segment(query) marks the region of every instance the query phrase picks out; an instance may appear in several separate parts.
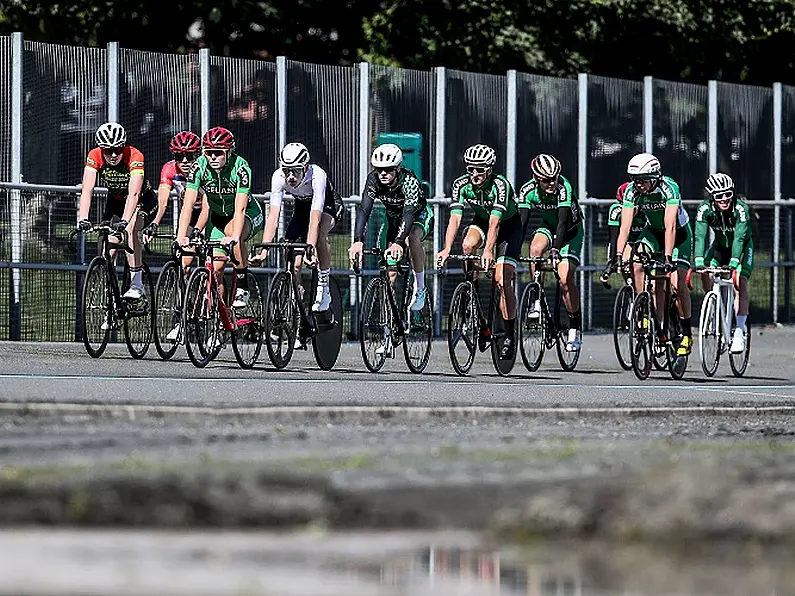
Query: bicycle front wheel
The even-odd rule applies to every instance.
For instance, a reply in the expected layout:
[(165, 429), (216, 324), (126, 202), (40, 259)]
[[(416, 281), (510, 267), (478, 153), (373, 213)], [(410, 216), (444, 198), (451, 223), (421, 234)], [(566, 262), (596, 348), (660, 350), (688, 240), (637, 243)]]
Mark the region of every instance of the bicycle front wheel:
[(115, 322), (111, 306), (112, 302), (108, 280), (107, 262), (103, 257), (97, 256), (90, 263), (84, 279), (81, 303), (81, 333), (83, 342), (89, 355), (94, 358), (100, 357), (106, 349), (110, 336), (111, 329)]
[(404, 340), (403, 344), (405, 360), (409, 369), (414, 373), (422, 373), (428, 363), (431, 351), (433, 331), (433, 318), (431, 304), (431, 298), (428, 294), (421, 310), (413, 311), (409, 309), (411, 298), (412, 285), (407, 282), (406, 287), (405, 311)]
[(643, 380), (647, 379), (651, 371), (653, 355), (653, 340), (654, 334), (651, 309), (650, 294), (645, 291), (637, 295), (633, 302), (630, 319), (632, 332), (630, 336), (631, 356), (632, 369), (638, 379)]
[[(157, 279), (154, 302), (155, 314), (154, 342), (158, 354), (165, 360), (170, 359), (175, 353), (179, 346), (180, 340), (183, 334), (181, 326), (182, 296), (180, 289), (180, 278), (183, 274), (180, 264), (172, 260), (164, 265)], [(167, 336), (174, 331), (178, 336), (174, 339), (168, 339)]]
[(293, 355), (297, 334), (298, 322), (295, 289), (289, 273), (282, 271), (277, 274), (272, 281), (268, 292), (265, 309), (265, 343), (270, 360), (277, 369), (282, 369), (288, 365)]
[(246, 369), (253, 368), (260, 354), (263, 342), (263, 301), (259, 285), (253, 273), (247, 272), (246, 276), (249, 299), (246, 307), (235, 309), (235, 328), (232, 334), (232, 346), (235, 357), (240, 367)]
[(745, 349), (742, 353), (734, 354), (730, 352), (729, 357), (730, 366), (733, 374), (736, 377), (742, 377), (746, 371), (749, 361), (751, 346), (751, 329), (750, 318), (746, 319), (745, 340)]
[(359, 321), (359, 340), (363, 361), (367, 369), (371, 372), (378, 372), (384, 365), (388, 350), (393, 349), (390, 344), (390, 307), (386, 294), (388, 290), (383, 278), (377, 277), (371, 280), (366, 287), (362, 300)]
[(675, 340), (682, 337), (682, 328), (675, 300), (669, 299), (668, 311), (669, 313), (669, 323), (666, 335), (668, 341), (666, 344), (667, 348), (666, 353), (669, 373), (674, 380), (682, 380), (686, 370), (689, 357), (686, 355), (678, 356), (678, 347)]
[(209, 299), (209, 272), (205, 267), (195, 269), (189, 278), (186, 288), (183, 305), (183, 328), (186, 350), (190, 360), (196, 367), (203, 368), (216, 357), (220, 350), (220, 319), (217, 305)]
[(632, 366), (631, 359), (631, 353), (630, 338), (631, 334), (630, 317), (630, 312), (634, 293), (632, 287), (625, 285), (619, 289), (616, 295), (613, 313), (613, 339), (616, 356), (621, 367), (625, 370), (631, 370)]
[(477, 306), (473, 283), (465, 281), (460, 283), (456, 288), (452, 296), (448, 318), (448, 349), (452, 365), (457, 374), (466, 375), (470, 370), (474, 360), (479, 332)]
[(720, 344), (722, 331), (720, 327), (719, 315), (717, 307), (718, 298), (714, 291), (710, 291), (704, 298), (700, 314), (699, 329), (699, 351), (702, 368), (706, 376), (712, 377), (717, 370), (720, 356)]
[(536, 282), (531, 282), (525, 288), (522, 295), (519, 312), (519, 343), (521, 356), (525, 367), (531, 372), (535, 372), (539, 367), (542, 361), (545, 349), (545, 331), (547, 322), (545, 310), (541, 308), (534, 309), (533, 306), (537, 300), (540, 306), (541, 286)]
[[(581, 347), (574, 351), (570, 351), (566, 349), (569, 328), (565, 328), (561, 325), (558, 331), (556, 347), (559, 362), (563, 371), (569, 372), (574, 371), (578, 362), (581, 352)], [(563, 313), (566, 309), (563, 300), (560, 285), (558, 285), (556, 292), (556, 311), (555, 320), (559, 322), (562, 318)]]
[(147, 352), (151, 343), (155, 322), (153, 302), (155, 298), (154, 288), (149, 267), (144, 262), (141, 273), (144, 289), (143, 295), (137, 300), (124, 300), (125, 309), (124, 326), (125, 338), (129, 353), (134, 359), (142, 359)]

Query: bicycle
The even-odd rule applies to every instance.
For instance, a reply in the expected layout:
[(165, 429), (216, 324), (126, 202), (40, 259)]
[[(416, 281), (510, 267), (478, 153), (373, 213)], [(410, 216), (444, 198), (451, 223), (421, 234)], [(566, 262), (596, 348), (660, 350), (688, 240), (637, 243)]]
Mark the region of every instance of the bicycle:
[[(625, 370), (632, 370), (630, 338), (631, 333), (630, 318), (631, 308), (635, 293), (632, 276), (622, 269), (620, 273), (622, 277), (622, 284), (615, 296), (613, 312), (613, 320), (612, 331), (614, 348), (619, 365)], [(604, 288), (611, 291), (612, 287), (608, 281), (610, 274), (618, 271), (606, 270), (600, 279)]]
[[(426, 298), (423, 308), (417, 311), (408, 310), (412, 298), (411, 267), (406, 261), (390, 266), (382, 249), (376, 247), (362, 250), (362, 255), (371, 255), (379, 257), (379, 275), (371, 280), (367, 285), (362, 298), (359, 320), (359, 342), (364, 363), (368, 370), (374, 373), (380, 370), (388, 357), (394, 357), (394, 349), (402, 343), (406, 364), (412, 373), (422, 373), (426, 367), (431, 353), (433, 330), (433, 320), (430, 297)], [(396, 296), (396, 292), (389, 275), (392, 270), (403, 274), (403, 300), (399, 306)], [(353, 263), (354, 270), (358, 276), (361, 271), (358, 261)]]
[[(222, 271), (216, 272), (214, 266), (216, 261), (230, 261), (234, 264), (238, 264), (232, 251), (234, 244), (224, 245), (220, 241), (206, 240), (200, 235), (189, 244), (195, 247), (198, 254), (204, 255), (204, 264), (194, 269), (187, 281), (183, 305), (183, 328), (186, 350), (191, 361), (197, 368), (203, 368), (218, 355), (230, 336), (235, 357), (240, 368), (251, 369), (258, 359), (263, 344), (262, 298), (256, 278), (251, 272), (247, 273), (249, 300), (245, 307), (235, 308), (229, 305), (220, 287)], [(225, 284), (228, 296), (235, 297), (237, 285), (236, 275), (232, 274), (230, 283)], [(229, 256), (215, 254), (215, 249), (224, 249)]]
[[(673, 379), (679, 380), (683, 377), (687, 367), (688, 355), (678, 356), (677, 351), (682, 332), (677, 307), (678, 296), (672, 289), (670, 278), (665, 271), (666, 264), (653, 258), (648, 252), (638, 249), (639, 245), (634, 245), (632, 251), (629, 264), (640, 263), (643, 271), (643, 290), (637, 294), (633, 302), (630, 317), (632, 332), (630, 337), (632, 370), (641, 381), (648, 378), (653, 362), (661, 359), (664, 354), (666, 367)], [(658, 318), (653, 296), (653, 283), (664, 283), (665, 300), (662, 322)]]
[(286, 368), (292, 357), (298, 340), (299, 348), (306, 349), (307, 342), (311, 340), (316, 363), (323, 370), (330, 370), (335, 364), (339, 355), (342, 339), (342, 298), (337, 282), (333, 277), (329, 277), (329, 290), (331, 297), (331, 306), (328, 310), (316, 312), (303, 300), (308, 295), (314, 297), (318, 281), (317, 269), (313, 270), (311, 292), (303, 292), (298, 288), (302, 277), (296, 275), (294, 264), (296, 257), (313, 249), (311, 244), (281, 241), (253, 244), (252, 251), (274, 248), (284, 251), (283, 268), (274, 277), (270, 285), (265, 304), (264, 331), (266, 348), (272, 364), (278, 369)]
[[(474, 276), (476, 271), (485, 271), (479, 264), (480, 255), (449, 255), (447, 259), (473, 263), (466, 268), (465, 280), (459, 283), (455, 289), (451, 298), (447, 332), (448, 350), (453, 368), (458, 375), (467, 375), (474, 361), (476, 348), (483, 352), (490, 347), (493, 364), (499, 375), (504, 376), (510, 373), (514, 366), (516, 358), (515, 351), (512, 359), (500, 360), (500, 354), (506, 334), (504, 327), (504, 322), (499, 309), (495, 307), (499, 300), (500, 291), (497, 284), (493, 265), (486, 273), (486, 277), (491, 280), (488, 319), (483, 316), (478, 289)], [(463, 341), (463, 353), (459, 356), (456, 350)], [(444, 273), (439, 266), (439, 274)]]
[[(142, 359), (148, 351), (154, 327), (154, 311), (152, 300), (154, 294), (150, 272), (146, 264), (142, 263), (142, 275), (145, 286), (143, 295), (138, 300), (129, 300), (122, 297), (130, 285), (129, 265), (125, 258), (121, 274), (122, 280), (120, 288), (115, 265), (115, 252), (134, 253), (128, 242), (128, 231), (115, 229), (116, 218), (110, 222), (104, 221), (84, 232), (98, 234), (98, 255), (91, 260), (86, 271), (80, 299), (80, 331), (85, 348), (91, 357), (98, 358), (103, 354), (110, 340), (112, 332), (118, 329), (120, 322), (123, 327), (126, 345), (131, 356), (136, 359)], [(71, 252), (78, 253), (73, 239), (82, 231), (77, 229), (70, 233), (68, 243)], [(118, 244), (108, 241), (111, 236), (119, 239)]]
[[(519, 262), (536, 264), (533, 279), (523, 290), (519, 311), (519, 346), (523, 362), (528, 371), (535, 372), (539, 367), (544, 355), (545, 350), (550, 350), (555, 347), (561, 368), (567, 372), (574, 371), (579, 360), (581, 349), (571, 352), (566, 350), (566, 346), (569, 328), (561, 323), (561, 310), (565, 309), (557, 271), (551, 264), (549, 257), (519, 257)], [(543, 271), (553, 271), (557, 282), (554, 314), (550, 309), (541, 277)], [(535, 311), (536, 316), (531, 316), (531, 308), (538, 301), (541, 310)]]
[[(714, 282), (712, 288), (704, 297), (701, 310), (699, 326), (699, 349), (703, 371), (709, 377), (714, 376), (719, 364), (720, 356), (728, 350), (736, 324), (734, 309), (735, 290), (733, 278), (734, 270), (724, 267), (705, 267), (696, 269), (697, 273), (708, 273), (713, 275)], [(745, 350), (737, 355), (729, 351), (729, 362), (734, 377), (742, 377), (746, 371), (749, 359), (751, 341), (750, 324), (747, 320)], [(688, 285), (690, 285), (690, 279), (688, 274)]]

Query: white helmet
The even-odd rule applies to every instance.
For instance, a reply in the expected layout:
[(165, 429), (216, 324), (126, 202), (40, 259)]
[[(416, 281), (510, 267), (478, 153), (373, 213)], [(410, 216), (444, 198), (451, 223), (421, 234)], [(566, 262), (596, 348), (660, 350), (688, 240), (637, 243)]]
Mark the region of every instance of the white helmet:
[(732, 179), (729, 175), (722, 173), (716, 173), (711, 175), (710, 175), (706, 182), (705, 190), (712, 195), (722, 194), (729, 191), (733, 191), (734, 187), (734, 183)]
[(478, 144), (468, 147), (464, 153), (464, 162), (468, 165), (484, 166), (491, 167), (496, 163), (496, 154), (493, 148), (483, 144)]
[(402, 151), (396, 144), (388, 143), (377, 146), (374, 150), (371, 156), (371, 165), (376, 168), (386, 168), (399, 166), (402, 163), (403, 157)]
[(297, 142), (293, 142), (284, 146), (280, 152), (279, 163), (281, 167), (301, 167), (305, 166), (309, 163), (310, 159), (309, 151), (305, 145)]
[(127, 137), (125, 129), (119, 124), (115, 122), (108, 122), (101, 125), (97, 130), (95, 134), (95, 138), (98, 146), (104, 149), (116, 148), (125, 146), (127, 141)]
[(554, 156), (547, 154), (540, 154), (531, 161), (530, 168), (534, 176), (539, 178), (552, 179), (558, 176), (561, 172), (561, 163)]
[(627, 173), (631, 179), (637, 177), (648, 179), (654, 179), (662, 177), (660, 161), (653, 155), (649, 153), (641, 153), (632, 157), (629, 162), (627, 168)]

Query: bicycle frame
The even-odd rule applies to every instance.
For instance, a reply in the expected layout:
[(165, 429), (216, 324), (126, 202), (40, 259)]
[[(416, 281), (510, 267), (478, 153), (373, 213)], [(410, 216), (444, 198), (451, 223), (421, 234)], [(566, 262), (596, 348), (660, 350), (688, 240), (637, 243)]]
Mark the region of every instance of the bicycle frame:
[[(207, 291), (208, 306), (212, 306), (217, 299), (220, 319), (225, 331), (230, 332), (234, 330), (240, 325), (247, 324), (250, 320), (237, 320), (234, 309), (227, 305), (224, 293), (220, 291), (220, 284), (218, 276), (223, 276), (224, 269), (216, 271), (214, 265), (216, 261), (238, 263), (233, 254), (234, 242), (224, 246), (220, 241), (202, 241), (190, 244), (198, 247), (197, 252), (205, 251), (204, 267), (209, 271)], [(229, 295), (234, 297), (236, 290), (236, 275), (233, 274)], [(221, 248), (227, 252), (228, 256), (216, 255), (214, 249)]]
[[(731, 337), (731, 330), (732, 318), (734, 314), (734, 308), (735, 292), (734, 285), (731, 279), (731, 270), (723, 268), (706, 268), (701, 271), (713, 275), (713, 286), (709, 293), (715, 293), (717, 300), (717, 307), (716, 311), (720, 324), (722, 340), (720, 348), (721, 354), (727, 350)], [(725, 289), (727, 295), (725, 299), (723, 295)]]
[[(379, 257), (379, 275), (386, 285), (388, 301), (392, 315), (397, 321), (400, 321), (400, 325), (395, 326), (399, 337), (404, 341), (406, 335), (405, 331), (406, 323), (405, 317), (400, 311), (397, 304), (395, 289), (391, 282), (389, 273), (393, 271), (403, 276), (404, 287), (408, 280), (408, 275), (411, 268), (410, 264), (406, 262), (401, 262), (394, 265), (389, 264), (384, 254), (384, 251), (378, 247), (375, 247), (362, 250), (362, 256), (366, 256), (370, 255)], [(354, 270), (357, 275), (360, 273), (360, 266), (357, 261), (354, 265)], [(391, 337), (391, 330), (389, 325), (385, 325), (385, 334)]]

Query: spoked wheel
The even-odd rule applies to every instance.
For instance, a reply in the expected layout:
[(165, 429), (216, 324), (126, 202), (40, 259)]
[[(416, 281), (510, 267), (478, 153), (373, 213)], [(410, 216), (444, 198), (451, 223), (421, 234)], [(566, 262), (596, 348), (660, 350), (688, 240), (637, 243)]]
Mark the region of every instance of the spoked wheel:
[(405, 289), (406, 300), (404, 301), (405, 315), (405, 323), (403, 348), (406, 362), (409, 369), (414, 373), (421, 373), (427, 365), (431, 351), (433, 331), (433, 319), (431, 303), (431, 298), (426, 292), (426, 298), (422, 309), (415, 311), (409, 309), (412, 293), (412, 285), (407, 283)]
[(644, 291), (635, 297), (631, 311), (631, 333), (630, 338), (632, 370), (640, 380), (645, 380), (650, 375), (653, 356), (654, 332), (651, 313), (650, 294)]
[(249, 369), (254, 366), (260, 354), (263, 342), (264, 321), (263, 316), (263, 300), (259, 284), (253, 273), (247, 272), (246, 278), (249, 295), (248, 304), (242, 308), (235, 309), (236, 328), (232, 334), (232, 345), (235, 358), (241, 368)]
[(110, 336), (111, 328), (115, 323), (115, 316), (111, 307), (112, 301), (108, 286), (108, 278), (107, 263), (104, 258), (98, 256), (91, 261), (84, 280), (81, 304), (81, 333), (83, 342), (89, 355), (94, 358), (100, 357), (106, 349)]
[(152, 340), (155, 318), (155, 310), (153, 304), (155, 296), (151, 273), (145, 262), (142, 266), (142, 279), (144, 286), (144, 292), (139, 300), (124, 300), (125, 306), (124, 330), (125, 334), (125, 339), (129, 352), (133, 358), (140, 359), (144, 357), (148, 350)]
[(379, 277), (375, 277), (367, 284), (362, 300), (359, 321), (359, 338), (362, 356), (365, 365), (370, 372), (378, 372), (383, 366), (391, 346), (387, 344), (391, 341), (391, 310), (386, 293), (387, 289), (384, 280)]
[(717, 309), (718, 298), (714, 292), (710, 291), (705, 297), (701, 309), (699, 324), (699, 352), (703, 371), (708, 377), (712, 377), (717, 370), (719, 364), (720, 354), (721, 331), (719, 327), (719, 315)]
[(545, 310), (541, 308), (531, 310), (535, 302), (540, 300), (541, 285), (536, 282), (531, 282), (525, 288), (523, 292), (519, 310), (519, 346), (523, 362), (528, 371), (535, 372), (542, 361), (545, 349), (545, 330), (547, 322)]
[[(560, 324), (558, 324), (558, 336), (556, 344), (556, 348), (558, 359), (562, 369), (567, 372), (573, 371), (578, 363), (581, 351), (581, 347), (574, 351), (568, 351), (566, 348), (568, 337), (569, 328), (565, 328)], [(558, 285), (556, 292), (556, 318), (559, 323), (562, 318), (563, 311), (565, 311), (565, 307), (561, 293), (560, 285)]]
[(475, 355), (479, 333), (479, 326), (477, 308), (473, 283), (465, 281), (460, 283), (456, 288), (452, 296), (448, 318), (448, 349), (452, 365), (457, 374), (466, 375), (472, 367)]
[[(512, 370), (515, 364), (516, 358), (516, 349), (510, 359), (501, 359), (501, 352), (503, 347), (504, 341), (507, 336), (507, 329), (506, 322), (502, 315), (500, 307), (501, 298), (502, 294), (499, 290), (495, 290), (493, 299), (491, 328), (492, 332), (491, 351), (492, 360), (496, 371), (502, 376), (508, 375)], [(515, 348), (516, 344), (516, 331), (514, 325), (514, 333), (513, 340)]]
[(621, 367), (625, 370), (631, 370), (632, 366), (631, 362), (630, 339), (631, 332), (630, 319), (630, 312), (634, 293), (632, 287), (625, 285), (617, 292), (614, 304), (613, 317), (613, 339), (616, 356)]
[[(154, 304), (155, 312), (154, 342), (158, 354), (164, 359), (170, 359), (175, 353), (183, 336), (181, 322), (182, 302), (183, 298), (180, 289), (180, 278), (183, 274), (180, 264), (172, 260), (164, 265), (157, 279)], [(174, 339), (168, 339), (169, 334)]]
[(183, 329), (185, 336), (185, 346), (190, 360), (196, 367), (203, 368), (219, 354), (222, 342), (222, 331), (216, 296), (211, 301), (208, 296), (209, 271), (205, 268), (197, 268), (190, 276), (186, 288), (183, 306)]
[(734, 376), (739, 377), (743, 376), (747, 368), (749, 360), (751, 347), (751, 329), (750, 318), (746, 319), (745, 338), (745, 348), (744, 352), (737, 354), (730, 353), (729, 358), (731, 369)]
[(282, 271), (274, 277), (268, 292), (265, 308), (265, 343), (270, 360), (277, 369), (282, 369), (288, 365), (293, 355), (298, 327), (298, 318), (295, 291), (291, 277), (287, 272)]
[(317, 363), (321, 370), (330, 370), (335, 364), (339, 355), (342, 340), (343, 326), (343, 315), (341, 294), (336, 279), (329, 277), (329, 291), (331, 298), (330, 308), (326, 311), (313, 313), (317, 330), (312, 340), (314, 356)]
[(682, 329), (680, 320), (676, 306), (676, 301), (671, 300), (669, 308), (669, 322), (667, 350), (668, 370), (674, 380), (682, 380), (686, 370), (689, 357), (686, 355), (681, 356), (677, 354), (678, 348), (675, 338), (682, 338)]

